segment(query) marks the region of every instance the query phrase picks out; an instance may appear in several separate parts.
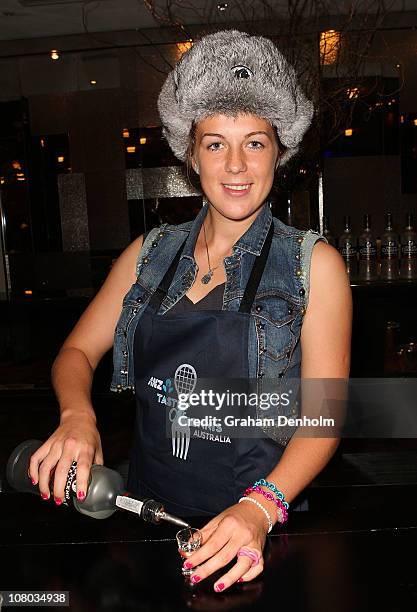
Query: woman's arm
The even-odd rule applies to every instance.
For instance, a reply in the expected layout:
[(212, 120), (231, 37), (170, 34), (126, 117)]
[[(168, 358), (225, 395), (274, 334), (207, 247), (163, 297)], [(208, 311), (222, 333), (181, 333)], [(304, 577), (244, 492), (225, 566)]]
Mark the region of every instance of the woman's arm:
[(91, 387), (94, 372), (101, 358), (112, 347), (115, 328), (121, 312), (123, 299), (130, 287), (136, 280), (136, 261), (143, 242), (143, 234), (127, 247), (116, 261), (101, 288), (82, 315), (62, 346), (52, 366), (52, 383), (60, 406), (60, 425), (48, 439), (31, 457), (29, 472), (34, 484), (38, 484), (40, 492), (49, 497), (49, 484), (51, 472), (55, 466), (54, 491), (54, 499), (63, 499), (65, 483), (72, 461), (77, 461), (77, 492), (82, 491), (86, 492), (90, 468), (93, 462), (102, 464), (103, 460), (100, 437), (96, 427), (95, 413), (91, 401)]
[[(313, 249), (310, 272), (310, 296), (301, 331), (302, 364), (301, 379), (335, 379), (349, 379), (352, 317), (352, 295), (348, 277), (343, 259), (335, 248), (323, 242), (317, 242)], [(275, 483), (285, 496), (285, 500), (290, 503), (318, 474), (324, 468), (335, 452), (340, 441), (339, 437), (305, 437), (294, 435), (288, 444), (278, 464), (265, 478)], [(321, 392), (313, 384), (309, 388), (307, 380), (306, 403), (312, 402), (308, 394), (313, 395), (316, 388), (316, 401), (322, 400)], [(271, 516), (277, 518), (274, 503), (263, 498), (262, 503), (269, 508)], [(306, 414), (313, 414), (316, 406), (307, 406)], [(343, 392), (343, 387), (335, 385), (335, 390)], [(254, 498), (259, 500), (259, 495), (251, 494)]]
[[(310, 271), (310, 296), (301, 331), (302, 363), (301, 378), (330, 378), (347, 379), (349, 375), (352, 311), (351, 291), (343, 259), (333, 246), (318, 241), (313, 249)], [(195, 573), (202, 580), (231, 561), (241, 546), (249, 546), (259, 550), (263, 549), (268, 526), (265, 514), (253, 504), (244, 502), (227, 509), (207, 523), (202, 530), (204, 545), (188, 558), (186, 562), (199, 566)], [(283, 492), (287, 501), (291, 502), (325, 466), (335, 451), (339, 442), (339, 438), (306, 438), (293, 436), (276, 467), (267, 475), (258, 475), (275, 483)], [(217, 581), (214, 586), (223, 585), (222, 590), (228, 587), (241, 577), (245, 581), (251, 580), (263, 571), (263, 562), (248, 570), (247, 558), (241, 556), (232, 568)], [(268, 510), (273, 522), (277, 521), (276, 507), (273, 503), (255, 494), (250, 494)]]

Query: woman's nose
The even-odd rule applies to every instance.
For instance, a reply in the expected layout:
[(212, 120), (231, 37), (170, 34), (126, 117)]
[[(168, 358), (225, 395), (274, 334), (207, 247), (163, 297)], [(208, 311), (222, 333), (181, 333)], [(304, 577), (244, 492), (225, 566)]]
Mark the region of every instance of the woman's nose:
[(240, 172), (246, 170), (246, 161), (244, 153), (240, 148), (230, 148), (226, 160), (226, 170), (232, 172)]

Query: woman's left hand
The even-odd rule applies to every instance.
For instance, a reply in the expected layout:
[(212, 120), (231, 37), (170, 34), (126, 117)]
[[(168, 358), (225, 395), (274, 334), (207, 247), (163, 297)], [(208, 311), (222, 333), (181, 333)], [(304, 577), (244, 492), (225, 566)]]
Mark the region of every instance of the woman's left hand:
[(242, 502), (229, 507), (211, 520), (201, 529), (203, 545), (189, 556), (184, 563), (184, 568), (188, 562), (196, 569), (190, 577), (191, 582), (195, 584), (226, 565), (236, 557), (240, 547), (247, 547), (255, 549), (260, 555), (259, 563), (252, 567), (252, 559), (246, 556), (239, 556), (232, 568), (218, 579), (214, 585), (214, 590), (218, 592), (223, 591), (236, 582), (249, 581), (256, 577), (263, 571), (264, 563), (262, 553), (265, 544), (268, 527), (265, 516), (257, 507), (250, 503)]

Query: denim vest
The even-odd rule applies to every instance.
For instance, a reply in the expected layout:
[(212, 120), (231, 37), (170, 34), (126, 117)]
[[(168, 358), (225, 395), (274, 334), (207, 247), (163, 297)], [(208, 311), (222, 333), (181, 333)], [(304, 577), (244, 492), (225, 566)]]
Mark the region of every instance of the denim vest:
[[(275, 225), (270, 251), (252, 308), (248, 344), (249, 378), (258, 381), (258, 392), (262, 392), (262, 379), (300, 378), (301, 369), (301, 349), (300, 336), (303, 319), (308, 303), (310, 266), (313, 246), (319, 240), (327, 241), (325, 237), (313, 230), (300, 230), (287, 225), (271, 214), (270, 201), (266, 200), (260, 212), (252, 224), (233, 246), (231, 256), (224, 258), (226, 278), (222, 310), (237, 311), (255, 259), (260, 253), (271, 223)], [(167, 296), (161, 305), (158, 314), (163, 315), (188, 292), (196, 277), (197, 267), (194, 257), (194, 247), (203, 221), (208, 211), (208, 205), (205, 201), (195, 220), (176, 225), (165, 223), (151, 230), (144, 241), (137, 262), (137, 279), (124, 298), (121, 315), (115, 330), (113, 357), (114, 369), (110, 390), (118, 392), (128, 389), (134, 392), (133, 343), (136, 326), (152, 294), (158, 286), (180, 247), (186, 242)], [(285, 447), (290, 438), (279, 428), (264, 428), (266, 435)]]

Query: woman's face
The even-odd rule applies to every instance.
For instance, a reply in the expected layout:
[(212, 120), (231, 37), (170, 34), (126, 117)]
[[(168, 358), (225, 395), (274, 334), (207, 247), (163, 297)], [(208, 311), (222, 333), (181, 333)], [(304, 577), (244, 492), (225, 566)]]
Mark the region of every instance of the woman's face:
[[(236, 219), (243, 219), (257, 210), (267, 197), (272, 186), (276, 164), (279, 157), (279, 149), (274, 129), (268, 121), (253, 115), (240, 114), (236, 118), (218, 114), (200, 121), (196, 127), (193, 161), (194, 170), (198, 166), (201, 185), (206, 196), (213, 206), (226, 217)], [(239, 190), (232, 188), (242, 186)]]

